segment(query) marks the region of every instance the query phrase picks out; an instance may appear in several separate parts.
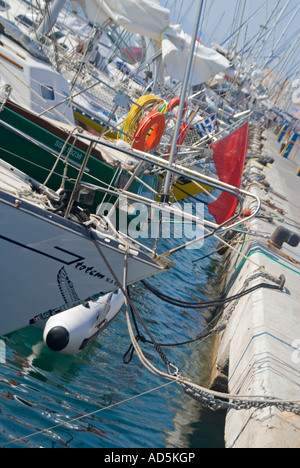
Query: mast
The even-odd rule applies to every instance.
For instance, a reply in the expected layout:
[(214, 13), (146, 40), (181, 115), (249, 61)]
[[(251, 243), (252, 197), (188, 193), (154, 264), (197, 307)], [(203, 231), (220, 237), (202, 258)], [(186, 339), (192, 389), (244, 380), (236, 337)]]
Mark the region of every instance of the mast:
[(300, 9), (300, 5), (298, 5), (295, 12), (290, 19), (288, 23), (284, 29), (282, 33), (274, 46), (269, 58), (266, 61), (263, 67), (262, 67), (263, 69), (271, 62), (275, 52), (282, 39), (286, 33), (294, 19), (298, 13)]
[[(178, 112), (178, 117), (176, 122), (170, 154), (169, 161), (169, 169), (173, 166), (175, 159), (177, 144), (181, 123), (184, 106), (186, 95), (191, 73), (198, 32), (203, 8), (204, 0), (199, 0), (196, 19), (193, 33), (191, 41), (191, 46), (185, 72), (185, 75), (182, 88), (181, 99)], [(167, 171), (164, 188), (164, 201), (168, 200), (168, 196), (171, 179), (171, 172)]]
[[(271, 36), (271, 33), (272, 35), (274, 29), (278, 23), (288, 6), (291, 2), (291, 0), (287, 0), (287, 1), (284, 7), (281, 9), (279, 14), (276, 20), (274, 25), (270, 30), (265, 39), (256, 56), (255, 62), (259, 56), (260, 57), (262, 51), (265, 45)], [(277, 4), (276, 7), (274, 8), (277, 8)]]
[(241, 26), (242, 27), (237, 28), (234, 32), (221, 43), (221, 47), (225, 47), (225, 44), (231, 39), (239, 33), (246, 27), (247, 27), (251, 20), (255, 18), (258, 14), (265, 6), (264, 4), (256, 10), (247, 20), (245, 20)]
[(260, 26), (260, 33), (252, 38), (250, 42), (251, 43), (253, 39), (257, 38), (256, 39), (254, 43), (250, 48), (250, 50), (246, 58), (246, 62), (247, 61), (258, 43), (264, 38), (267, 33), (268, 25), (272, 19), (281, 1), (282, 0), (278, 0), (271, 14), (268, 18), (265, 24)]
[(46, 13), (44, 19), (36, 32), (37, 38), (39, 41), (46, 35), (50, 32), (55, 23), (60, 12), (64, 6), (66, 2), (66, 0), (54, 0), (48, 11)]

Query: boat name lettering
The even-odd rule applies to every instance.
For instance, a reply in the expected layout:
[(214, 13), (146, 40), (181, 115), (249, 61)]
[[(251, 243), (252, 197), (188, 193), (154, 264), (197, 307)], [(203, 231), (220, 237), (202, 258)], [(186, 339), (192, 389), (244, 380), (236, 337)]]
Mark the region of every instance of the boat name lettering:
[(94, 266), (90, 267), (86, 266), (82, 260), (81, 262), (79, 262), (75, 265), (75, 269), (76, 269), (96, 278), (98, 278), (102, 279), (106, 278), (105, 281), (110, 284), (119, 285), (113, 279), (106, 277), (101, 273), (96, 270), (95, 270)]
[(82, 262), (78, 262), (75, 267), (77, 270), (84, 271), (85, 273), (97, 278), (98, 277), (101, 279), (105, 278), (105, 276), (94, 269), (94, 267), (88, 267)]
[[(82, 154), (81, 154), (77, 151), (73, 149), (72, 149), (70, 153), (70, 157), (71, 156), (76, 159), (80, 161), (82, 160)], [(54, 146), (60, 150), (62, 150), (64, 143), (62, 141), (58, 140), (57, 139)], [(69, 153), (69, 149), (67, 146), (65, 153), (67, 154)]]

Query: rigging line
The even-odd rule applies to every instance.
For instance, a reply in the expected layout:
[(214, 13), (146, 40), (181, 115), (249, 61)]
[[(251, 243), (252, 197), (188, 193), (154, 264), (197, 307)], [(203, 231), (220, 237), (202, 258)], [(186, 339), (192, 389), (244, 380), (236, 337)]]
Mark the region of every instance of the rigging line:
[[(232, 31), (237, 27), (239, 22), (238, 19), (240, 15), (241, 5), (241, 4), (240, 0), (237, 0), (235, 11), (234, 20), (232, 24)], [(234, 39), (232, 36), (232, 40), (230, 44), (230, 49), (234, 49), (234, 44), (235, 46)]]
[[(219, 320), (223, 313), (223, 308), (201, 332), (194, 337), (189, 339), (182, 342), (172, 343), (157, 343), (162, 347), (174, 347), (181, 346), (194, 343), (201, 341), (216, 332), (219, 333), (220, 324), (218, 324)], [(226, 302), (214, 305), (217, 309), (228, 302), (238, 301), (242, 297), (255, 291), (261, 288), (276, 290), (282, 291), (284, 286), (285, 279), (283, 275), (281, 277), (281, 284), (277, 286), (265, 283), (259, 284), (247, 290), (243, 290), (251, 279), (251, 278), (245, 283), (241, 292), (232, 297)], [(138, 328), (133, 312), (132, 313), (133, 319), (137, 333), (137, 339), (139, 339), (144, 343), (151, 344), (151, 342), (141, 335)], [(166, 299), (169, 297), (162, 295), (156, 288), (153, 288), (156, 291), (153, 294), (164, 302), (171, 303)], [(142, 281), (142, 283), (151, 293), (152, 291), (152, 287), (150, 287)], [(132, 352), (130, 347), (129, 349), (125, 354), (123, 358), (131, 352), (130, 358), (132, 358)], [(178, 307), (185, 308), (190, 308), (186, 306), (178, 303)], [(176, 304), (170, 303), (173, 305), (176, 306)]]
[[(199, 24), (197, 37), (198, 35), (201, 41), (201, 30), (203, 29), (204, 17), (206, 5), (206, 0), (203, 0), (203, 2), (204, 14), (202, 14), (200, 23)], [(196, 60), (194, 60), (191, 69), (191, 77), (193, 77), (196, 66)], [(195, 48), (194, 54), (196, 54), (198, 53), (198, 49), (201, 44), (202, 43), (197, 41)], [(192, 123), (193, 118), (190, 123), (190, 127), (193, 128), (195, 127), (192, 124)], [(184, 144), (181, 146), (184, 147)], [(183, 118), (182, 121), (183, 122), (184, 122)], [(191, 84), (190, 87), (191, 89)]]
[[(75, 127), (69, 134), (60, 152), (57, 157), (55, 162), (46, 179), (42, 185), (41, 184), (41, 188), (43, 188), (47, 185), (55, 170), (59, 162), (62, 161), (64, 152), (71, 138), (74, 134), (76, 131), (83, 132), (83, 129), (80, 127)], [(76, 136), (73, 141), (72, 145), (71, 145), (67, 155), (64, 160), (65, 167), (66, 165), (67, 167), (68, 160), (70, 155), (73, 150), (74, 147), (77, 142), (78, 136)], [(64, 183), (64, 179), (66, 179), (65, 174), (62, 180), (62, 183)]]
[(258, 59), (258, 58), (262, 56), (263, 51), (266, 47), (266, 45), (272, 34), (273, 30), (278, 23), (279, 21), (282, 17), (284, 13), (291, 1), (292, 0), (287, 0), (287, 1), (283, 8), (281, 8), (281, 9), (278, 16), (276, 18), (275, 23), (271, 28), (267, 35), (255, 58), (256, 62)]
[[(250, 256), (257, 254), (257, 253), (262, 254), (276, 263), (291, 271), (300, 275), (300, 271), (298, 271), (285, 264), (281, 262), (271, 255), (264, 251), (260, 249), (259, 249), (249, 253), (249, 254), (247, 258), (248, 260)], [(244, 264), (246, 261), (246, 259), (245, 259), (237, 266), (235, 268), (236, 271), (240, 269)], [(288, 262), (287, 258), (286, 261)]]
[[(6, 153), (23, 161), (45, 171), (48, 173), (49, 169), (45, 167), (31, 161), (24, 157), (21, 157), (21, 156), (6, 149), (7, 148), (0, 147), (0, 150)], [(55, 172), (53, 173), (55, 176), (62, 177), (62, 175), (58, 173)], [(73, 167), (75, 167), (74, 165)], [(78, 169), (77, 167), (76, 169)]]
[(167, 387), (176, 382), (172, 381), (146, 391), (123, 400), (119, 402), (114, 403), (103, 408), (98, 409), (75, 418), (70, 419), (67, 421), (59, 423), (48, 428), (43, 429), (35, 432), (23, 437), (14, 439), (2, 445), (3, 448), (7, 446), (33, 437), (62, 427), (67, 427), (75, 422), (80, 421), (86, 418), (89, 418), (104, 411), (112, 409), (141, 397), (150, 394)]
[[(243, 23), (241, 27), (244, 28), (244, 26), (248, 25), (249, 22), (260, 12), (263, 7), (264, 9), (264, 5), (262, 5), (244, 22)], [(232, 34), (221, 43), (221, 47), (224, 47), (225, 45), (232, 37), (233, 36), (237, 34), (239, 30), (239, 28), (232, 33)]]
[[(296, 38), (296, 42), (297, 42), (299, 35), (300, 29), (299, 29), (289, 37), (281, 46), (272, 57), (269, 58), (268, 66), (269, 72), (266, 78), (274, 71), (280, 67), (282, 68), (280, 69), (286, 69), (285, 62), (294, 59), (293, 52), (292, 54), (292, 49), (296, 48), (295, 42), (291, 47), (291, 41)], [(285, 53), (287, 48), (289, 49), (288, 52), (288, 56), (286, 53), (286, 57), (283, 62), (282, 60), (282, 56), (284, 52)], [(276, 58), (277, 60), (276, 65), (272, 65), (273, 68), (271, 68), (271, 64)], [(276, 72), (280, 77), (280, 72)]]
[[(36, 163), (28, 159), (10, 151), (5, 148), (0, 146), (0, 150), (5, 152), (10, 155), (17, 158), (22, 161), (26, 161), (25, 162), (45, 171), (49, 172), (49, 168), (46, 167)], [(99, 179), (91, 174), (88, 174), (88, 177), (99, 183), (108, 187), (108, 189), (111, 185), (111, 182), (110, 184)], [(77, 170), (78, 172), (79, 168), (79, 167), (73, 164), (69, 161), (68, 160), (67, 165)], [(62, 174), (55, 172), (52, 174), (63, 179), (64, 177)], [(74, 182), (75, 181), (71, 178), (66, 179), (70, 182)], [(57, 154), (53, 153), (51, 153), (52, 156), (57, 157)]]
[(233, 57), (233, 61), (237, 56), (237, 49), (240, 36), (242, 28), (242, 25), (245, 13), (246, 8), (246, 4), (247, 0), (244, 0), (244, 4), (242, 12), (240, 24), (236, 41), (235, 46), (234, 54)]
[(266, 274), (270, 276), (272, 276), (272, 274), (268, 273), (264, 265), (260, 265), (254, 261), (237, 249), (232, 245), (227, 242), (215, 233), (212, 235), (223, 244), (239, 255), (244, 258), (244, 263), (248, 262), (247, 261), (251, 263)]
[[(227, 29), (225, 37), (229, 36), (228, 35), (228, 33), (231, 37), (233, 32), (236, 25), (236, 17), (238, 4), (236, 0), (235, 10), (234, 11), (233, 18), (231, 22), (231, 26)], [(231, 49), (232, 45), (230, 42), (227, 49)]]
[(181, 21), (180, 16), (182, 11), (183, 5), (183, 0), (181, 0), (181, 4), (178, 12), (177, 22), (180, 23), (181, 23)]
[(278, 55), (280, 55), (284, 52), (286, 51), (287, 47), (289, 47), (291, 43), (291, 41), (298, 37), (300, 33), (300, 29), (297, 29), (292, 35), (287, 38), (285, 42), (284, 41), (280, 48), (276, 51)]
[[(224, 245), (217, 247), (218, 248), (212, 251), (208, 254), (202, 257), (192, 261), (192, 264), (195, 264), (206, 259), (211, 257), (216, 254), (223, 251), (224, 249)], [(246, 242), (249, 243), (252, 241), (250, 239), (246, 241), (244, 240), (236, 240), (233, 245), (238, 245), (243, 244), (243, 246)], [(246, 237), (246, 236), (247, 235), (243, 236)], [(200, 271), (199, 268), (198, 271)]]
[[(226, 105), (228, 101), (229, 94), (232, 90), (234, 86), (236, 83), (239, 73), (236, 73), (236, 74), (232, 83), (227, 88), (226, 94), (224, 99), (224, 103), (222, 111), (221, 120), (223, 121), (225, 110)], [(241, 26), (243, 21), (244, 16), (246, 7), (246, 1), (248, 0), (244, 0), (244, 4), (242, 13), (241, 18), (239, 31), (237, 39), (235, 45), (233, 56), (233, 60), (236, 58), (237, 54), (237, 48), (239, 40), (241, 30)], [(240, 64), (239, 71), (241, 70), (242, 64), (240, 60)], [(245, 48), (245, 43), (244, 46)]]
[[(260, 31), (260, 32), (253, 46), (252, 46), (248, 55), (246, 58), (246, 60), (248, 60), (253, 51), (255, 47), (263, 37), (265, 37), (268, 33), (267, 28), (265, 32), (261, 26)], [(278, 1), (270, 16), (266, 19), (266, 24), (264, 25), (265, 29), (269, 24), (279, 5), (281, 1), (282, 0), (278, 0)], [(254, 38), (256, 37), (255, 35)]]
[[(202, 16), (199, 28), (199, 34), (200, 44), (202, 43), (201, 32), (203, 33), (203, 38), (204, 36), (204, 31), (206, 30), (208, 22), (208, 11), (207, 13), (208, 4), (207, 0), (205, 0), (204, 7), (204, 12)], [(210, 8), (213, 9), (215, 0), (211, 1), (213, 2), (209, 1), (212, 3)], [(206, 22), (206, 26), (205, 28), (204, 21)]]

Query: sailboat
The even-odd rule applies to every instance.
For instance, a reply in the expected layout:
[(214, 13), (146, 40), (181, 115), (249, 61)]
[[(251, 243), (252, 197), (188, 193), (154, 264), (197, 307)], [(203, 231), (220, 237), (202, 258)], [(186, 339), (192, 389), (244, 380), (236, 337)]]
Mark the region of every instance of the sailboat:
[[(0, 113), (0, 119), (1, 153), (2, 159), (42, 183), (46, 182), (47, 187), (53, 190), (57, 190), (63, 186), (66, 189), (72, 189), (77, 178), (86, 153), (89, 149), (89, 145), (81, 137), (74, 138), (74, 130), (79, 130), (74, 126), (58, 125), (56, 121), (39, 116), (35, 113), (20, 106), (7, 99)], [(124, 171), (133, 170), (137, 164), (133, 157), (123, 157), (117, 150), (108, 152), (97, 146), (91, 150), (91, 155), (82, 180), (97, 184), (101, 187), (107, 187), (111, 185), (119, 186), (120, 178)], [(104, 196), (99, 191), (89, 209), (95, 213)]]
[[(126, 286), (167, 270), (174, 264), (167, 257), (178, 250), (159, 256), (148, 247), (144, 249), (141, 244), (116, 230), (109, 218), (92, 215), (77, 203), (67, 206), (70, 199), (63, 200), (65, 193), (54, 192), (4, 161), (0, 161), (0, 194), (1, 228), (0, 245), (3, 264), (1, 304), (0, 335), (4, 335), (30, 325), (43, 328), (45, 343), (53, 350), (65, 353), (77, 353), (95, 339), (111, 322), (117, 315), (124, 301), (124, 272), (126, 267)], [(168, 162), (157, 157), (137, 154), (137, 159), (178, 175), (185, 173), (191, 179), (218, 188), (222, 188), (234, 198), (236, 202), (230, 214), (218, 225), (206, 221), (212, 233), (228, 224), (227, 230), (242, 222), (234, 212), (242, 194), (257, 199), (254, 195), (235, 188), (227, 183), (221, 183), (180, 166), (168, 168)], [(78, 187), (82, 189), (85, 198), (91, 191), (100, 191), (98, 186), (78, 181)], [(132, 200), (148, 202), (147, 198), (132, 194)], [(107, 193), (117, 197), (118, 192), (108, 189), (100, 189)], [(87, 154), (81, 171), (82, 175), (88, 163), (89, 153)], [(90, 135), (83, 135), (90, 142), (97, 140)], [(123, 149), (124, 156), (131, 156), (131, 152)], [(157, 207), (167, 210), (166, 203)], [(77, 200), (82, 200), (79, 192)], [(101, 143), (108, 147), (114, 145)], [(179, 249), (187, 247), (183, 244)], [(190, 216), (196, 222), (200, 221)]]
[(36, 113), (43, 113), (48, 117), (56, 120), (60, 122), (65, 122), (71, 125), (74, 124), (74, 115), (68, 99), (70, 95), (69, 85), (64, 77), (52, 68), (50, 61), (46, 54), (40, 49), (36, 43), (24, 33), (12, 22), (0, 15), (0, 61), (1, 67), (0, 82), (11, 87), (11, 97), (17, 103), (21, 104)]
[[(190, 37), (184, 33), (180, 27), (169, 25), (170, 11), (159, 6), (157, 2), (147, 3), (143, 1), (130, 0), (125, 9), (123, 4), (111, 2), (109, 7), (101, 2), (88, 2), (83, 6), (91, 23), (78, 16), (71, 22), (71, 13), (67, 15), (67, 23), (64, 30), (65, 14), (55, 23), (60, 11), (65, 4), (65, 0), (55, 0), (35, 34), (35, 39), (42, 40), (41, 46), (48, 54), (52, 54), (51, 60), (54, 66), (59, 62), (58, 69), (72, 85), (72, 97), (76, 118), (91, 129), (103, 130), (103, 125), (110, 132), (122, 133), (122, 127), (118, 124), (120, 117), (123, 122), (138, 96), (147, 95), (147, 83), (138, 77), (139, 70), (143, 71), (150, 66), (152, 61), (157, 62), (158, 69), (162, 56), (165, 69), (158, 70), (151, 86), (153, 92), (164, 99), (160, 94), (175, 95), (172, 86), (162, 84), (163, 74), (170, 74), (179, 87), (183, 78), (181, 66), (177, 66), (185, 61), (190, 45)], [(198, 44), (195, 56), (196, 77), (195, 84), (199, 85), (222, 70), (228, 68), (230, 64), (227, 59), (217, 52)], [(147, 40), (152, 44), (151, 50), (157, 50), (151, 58), (142, 53), (143, 60), (137, 68), (130, 71), (129, 75), (118, 72), (120, 66), (116, 56), (122, 57), (130, 48), (125, 39), (130, 36)], [(101, 37), (108, 37), (114, 44), (114, 56), (105, 58), (109, 68), (109, 75), (100, 71), (91, 59), (93, 48), (98, 47)], [(66, 36), (65, 28), (69, 33), (72, 24), (74, 28), (72, 39), (74, 47), (70, 49), (63, 43), (57, 42), (60, 35)], [(18, 24), (31, 35), (29, 25), (33, 20), (29, 16), (17, 14)], [(76, 45), (81, 35), (86, 42), (84, 54), (78, 54)], [(58, 49), (55, 54), (49, 47), (49, 36), (55, 39), (54, 47)], [(91, 14), (91, 8), (97, 9), (97, 14)], [(139, 79), (139, 85), (135, 90), (133, 86)], [(15, 7), (16, 15), (21, 7)], [(51, 29), (54, 24), (56, 29), (53, 33)], [(26, 12), (24, 5), (21, 5), (22, 11)], [(109, 20), (107, 16), (107, 8), (110, 14)], [(89, 31), (90, 37), (88, 37), (85, 28)], [(142, 105), (147, 112), (147, 105)], [(123, 59), (123, 67), (127, 66)], [(10, 13), (13, 17), (13, 8)], [(99, 118), (102, 123), (99, 127)], [(94, 29), (90, 27), (93, 22)], [(95, 23), (96, 18), (100, 23)], [(148, 112), (152, 110), (150, 105)]]
[[(50, 67), (32, 57), (21, 64), (20, 54), (21, 46), (17, 45), (13, 56), (13, 50), (8, 44), (12, 43), (8, 35), (22, 37), (25, 35), (9, 22), (0, 18), (4, 27), (4, 41), (6, 45), (5, 54), (0, 55), (5, 73), (1, 72), (3, 86), (10, 89), (2, 103), (0, 117), (1, 150), (3, 159), (42, 183), (47, 179), (47, 186), (56, 191), (64, 181), (65, 188), (72, 188), (71, 180), (76, 180), (79, 169), (88, 148), (83, 140), (73, 138), (74, 125), (63, 122), (67, 113), (58, 111), (70, 107), (61, 108), (60, 94), (55, 86), (50, 86), (51, 76), (59, 83), (66, 84), (62, 77), (56, 72), (52, 76)], [(133, 157), (124, 159), (118, 151), (110, 150), (109, 154), (99, 147), (92, 150), (92, 155), (84, 177), (87, 182), (97, 182), (100, 186), (119, 185), (123, 170), (134, 170), (136, 163)], [(50, 101), (45, 101), (37, 92), (31, 89), (31, 77), (33, 73), (37, 74), (40, 69), (43, 76), (43, 67), (47, 68), (47, 80), (44, 85), (38, 81), (39, 90), (41, 94), (46, 91), (53, 94)], [(14, 92), (19, 89), (19, 80), (27, 91), (32, 93), (35, 99), (25, 99), (26, 109), (20, 104), (22, 100), (20, 95)], [(96, 211), (103, 198), (101, 193), (97, 192), (92, 210)], [(147, 178), (147, 184), (151, 185), (150, 190), (156, 188), (158, 178), (154, 176), (150, 182)], [(24, 82), (22, 76), (26, 66), (28, 80)], [(136, 182), (132, 190), (141, 190), (141, 184)], [(53, 109), (48, 111), (48, 106), (54, 102)], [(55, 166), (50, 178), (48, 172)], [(60, 105), (54, 105), (57, 99)], [(69, 116), (68, 122), (73, 117)], [(62, 101), (68, 102), (67, 98)], [(37, 107), (42, 104), (42, 108)], [(66, 165), (68, 169), (66, 174)]]

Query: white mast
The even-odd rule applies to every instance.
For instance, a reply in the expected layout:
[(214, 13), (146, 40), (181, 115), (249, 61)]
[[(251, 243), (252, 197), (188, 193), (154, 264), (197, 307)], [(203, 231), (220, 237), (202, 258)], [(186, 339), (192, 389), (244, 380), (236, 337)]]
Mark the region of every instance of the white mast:
[(39, 40), (41, 40), (44, 36), (48, 34), (54, 25), (60, 12), (64, 6), (66, 2), (66, 0), (54, 0), (49, 10), (45, 15), (45, 17), (38, 29), (36, 33), (38, 41)]
[[(188, 61), (186, 67), (181, 96), (181, 99), (178, 112), (178, 117), (176, 123), (170, 154), (169, 163), (169, 168), (172, 168), (175, 159), (177, 143), (178, 138), (181, 124), (181, 117), (183, 113), (185, 100), (191, 72), (193, 61), (197, 38), (198, 33), (199, 29), (203, 6), (204, 0), (199, 0), (198, 7), (194, 29), (191, 41), (191, 48), (189, 54)], [(167, 171), (164, 188), (164, 196), (168, 199), (167, 195), (168, 195), (171, 179), (171, 172)]]
[(273, 48), (273, 49), (270, 55), (262, 68), (264, 69), (268, 64), (276, 51), (277, 48), (282, 39), (289, 28), (294, 19), (298, 13), (300, 9), (300, 5), (298, 5), (295, 12), (292, 16), (290, 20), (284, 29)]
[(267, 27), (272, 18), (276, 11), (281, 1), (282, 0), (278, 0), (273, 10), (267, 20), (265, 25), (261, 25), (261, 29), (259, 34), (258, 34), (256, 39), (249, 52), (246, 58), (246, 62), (248, 60), (256, 46), (260, 41), (262, 38), (262, 34), (264, 29), (267, 29)]
[(275, 27), (278, 23), (280, 19), (290, 3), (291, 3), (291, 0), (288, 0), (285, 5), (280, 12), (275, 22), (275, 25), (271, 28), (258, 52), (256, 56), (257, 59), (260, 55), (265, 45), (271, 36)]

